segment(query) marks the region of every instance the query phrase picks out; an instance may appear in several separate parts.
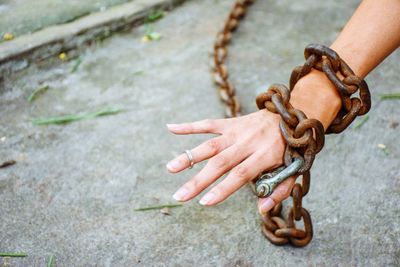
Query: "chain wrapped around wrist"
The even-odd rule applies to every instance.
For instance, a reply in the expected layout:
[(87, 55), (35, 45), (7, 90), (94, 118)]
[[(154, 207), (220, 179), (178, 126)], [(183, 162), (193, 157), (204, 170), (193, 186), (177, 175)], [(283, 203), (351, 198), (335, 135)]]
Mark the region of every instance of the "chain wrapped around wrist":
[[(267, 171), (260, 175), (256, 184), (256, 193), (260, 198), (270, 195), (275, 187), (285, 179), (291, 176), (302, 177), (302, 183), (295, 183), (291, 193), (293, 203), (286, 220), (282, 215), (282, 203), (278, 204), (270, 211), (262, 217), (262, 230), (267, 239), (276, 245), (291, 244), (298, 247), (306, 246), (311, 240), (313, 236), (313, 229), (310, 214), (302, 205), (302, 199), (308, 193), (310, 186), (310, 170), (316, 155), (324, 147), (324, 134), (341, 132), (349, 126), (356, 116), (365, 114), (369, 111), (371, 104), (370, 93), (366, 82), (355, 74), (351, 69), (339, 56), (335, 51), (323, 45), (311, 44), (305, 48), (305, 64), (295, 68), (291, 74), (289, 88), (280, 84), (274, 84), (266, 92), (261, 94), (255, 99), (259, 109), (266, 109), (281, 116), (280, 129), (286, 145), (283, 161), (285, 166), (272, 171)], [(322, 71), (334, 85), (340, 95), (342, 106), (335, 119), (325, 132), (322, 123), (315, 119), (310, 119), (300, 110), (294, 108), (290, 103), (290, 93), (298, 81), (313, 69)], [(226, 117), (234, 117), (240, 115), (240, 105), (232, 85), (229, 81), (227, 68), (224, 62), (227, 55), (227, 46), (231, 40), (232, 34), (245, 14), (248, 8), (255, 0), (238, 0), (235, 4), (222, 31), (218, 35), (214, 47), (214, 81), (218, 85), (221, 99), (226, 105)], [(304, 230), (296, 227), (295, 221), (299, 221), (303, 218)], [(353, 97), (357, 92), (360, 97)]]
[[(369, 111), (371, 104), (369, 89), (365, 81), (354, 74), (350, 67), (331, 49), (322, 45), (310, 44), (305, 49), (305, 55), (306, 61), (304, 65), (294, 69), (291, 75), (289, 89), (283, 85), (272, 85), (267, 92), (261, 94), (257, 97), (256, 102), (259, 109), (266, 109), (281, 116), (280, 129), (286, 144), (284, 159), (284, 166), (290, 167), (296, 158), (301, 158), (304, 163), (297, 171), (296, 176), (302, 176), (302, 183), (296, 183), (292, 190), (293, 206), (289, 211), (287, 220), (283, 219), (281, 213), (282, 207), (279, 203), (275, 209), (263, 216), (263, 222), (262, 229), (264, 234), (272, 243), (280, 245), (290, 243), (295, 246), (305, 246), (311, 241), (313, 233), (311, 218), (307, 210), (302, 207), (302, 198), (308, 193), (310, 185), (310, 170), (316, 154), (321, 151), (324, 144), (324, 128), (319, 120), (307, 118), (303, 112), (294, 108), (290, 103), (290, 94), (299, 79), (308, 74), (313, 68), (322, 71), (335, 86), (338, 91), (342, 101), (342, 107), (334, 121), (327, 129), (327, 133), (338, 133), (342, 131), (359, 115), (363, 115)], [(298, 221), (303, 218), (304, 230), (296, 228), (294, 220)], [(257, 190), (258, 196), (263, 197), (263, 191)], [(262, 185), (263, 175), (261, 178), (257, 183)], [(358, 92), (360, 97), (352, 97)], [(265, 181), (268, 185), (268, 179), (274, 178), (267, 177)]]

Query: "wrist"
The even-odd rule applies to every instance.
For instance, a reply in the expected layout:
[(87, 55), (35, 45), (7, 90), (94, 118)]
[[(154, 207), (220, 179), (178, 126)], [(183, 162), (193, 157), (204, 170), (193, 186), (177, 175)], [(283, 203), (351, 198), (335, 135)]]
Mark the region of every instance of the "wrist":
[(325, 75), (324, 73), (313, 69), (309, 74), (300, 79), (292, 91), (290, 103), (292, 104), (294, 108), (298, 109), (304, 112), (308, 118), (318, 119), (323, 125), (326, 130), (335, 118), (341, 107), (341, 99), (335, 87)]

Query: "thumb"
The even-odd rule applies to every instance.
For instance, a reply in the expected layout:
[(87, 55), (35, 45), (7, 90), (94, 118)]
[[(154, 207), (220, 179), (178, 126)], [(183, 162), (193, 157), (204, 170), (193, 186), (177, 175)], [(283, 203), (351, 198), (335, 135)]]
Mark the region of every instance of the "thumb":
[(268, 197), (264, 198), (259, 198), (258, 203), (258, 208), (260, 215), (264, 215), (270, 210), (277, 204), (289, 197), (292, 189), (294, 185), (296, 178), (297, 177), (293, 176), (284, 181), (276, 187), (272, 194)]

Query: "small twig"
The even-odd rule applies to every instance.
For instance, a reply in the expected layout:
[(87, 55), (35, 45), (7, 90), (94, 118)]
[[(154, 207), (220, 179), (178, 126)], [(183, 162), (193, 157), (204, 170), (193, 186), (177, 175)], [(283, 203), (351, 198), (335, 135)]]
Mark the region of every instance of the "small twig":
[(154, 206), (146, 207), (142, 208), (134, 209), (134, 211), (142, 211), (155, 210), (159, 210), (165, 208), (172, 208), (181, 207), (184, 205), (180, 204), (168, 204), (164, 205)]
[(379, 95), (381, 100), (399, 99), (400, 99), (400, 93), (388, 93), (386, 94), (381, 94)]
[(367, 115), (365, 116), (357, 122), (357, 123), (354, 127), (354, 129), (358, 129), (369, 120), (369, 116)]
[(49, 258), (47, 265), (47, 267), (52, 267), (54, 263), (54, 255), (51, 255)]
[(34, 90), (30, 96), (29, 96), (27, 100), (29, 101), (27, 102), (31, 102), (35, 100), (39, 95), (44, 93), (45, 92), (49, 89), (49, 86), (48, 85), (44, 85), (44, 86), (38, 88)]
[(25, 253), (4, 253), (0, 252), (0, 257), (25, 257), (28, 255)]
[(17, 163), (16, 162), (15, 160), (9, 160), (7, 161), (6, 161), (0, 164), (0, 168), (5, 168), (13, 165)]
[(119, 113), (123, 111), (122, 109), (110, 108), (112, 109), (104, 109), (96, 112), (90, 113), (86, 113), (69, 115), (57, 117), (43, 118), (36, 119), (32, 120), (32, 123), (36, 125), (60, 124), (65, 124), (80, 120), (89, 119), (90, 119), (101, 116), (112, 115)]

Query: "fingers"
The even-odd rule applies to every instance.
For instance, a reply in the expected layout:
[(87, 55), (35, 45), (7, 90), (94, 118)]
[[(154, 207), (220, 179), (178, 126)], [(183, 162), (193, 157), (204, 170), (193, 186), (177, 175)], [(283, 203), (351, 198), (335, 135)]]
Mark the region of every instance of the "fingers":
[(248, 182), (253, 179), (258, 175), (264, 170), (274, 168), (274, 162), (272, 153), (261, 151), (253, 154), (241, 163), (231, 170), (229, 174), (226, 178), (213, 188), (200, 200), (200, 204), (209, 206), (217, 204), (221, 202), (227, 198), (232, 194), (239, 189)]
[(221, 134), (221, 131), (223, 127), (225, 120), (223, 119), (214, 120), (212, 119), (205, 119), (207, 120), (202, 120), (194, 122), (177, 124), (167, 124), (168, 130), (169, 130), (173, 133), (178, 134), (195, 134), (208, 133)]
[[(202, 161), (210, 158), (214, 156), (222, 151), (231, 145), (227, 139), (223, 136), (219, 136), (206, 141), (190, 151), (192, 155), (194, 163), (198, 163)], [(186, 153), (183, 153), (177, 157), (169, 162), (166, 166), (168, 170), (173, 173), (179, 172), (189, 167), (190, 163), (189, 159)]]
[(245, 151), (246, 147), (235, 144), (227, 148), (220, 153), (213, 157), (209, 160), (204, 168), (190, 180), (177, 191), (173, 196), (173, 198), (179, 201), (186, 201), (196, 196), (220, 177), (229, 170), (241, 162), (245, 158), (248, 156), (248, 152)]
[(297, 177), (293, 176), (284, 181), (276, 187), (272, 194), (268, 197), (264, 198), (259, 198), (258, 203), (258, 205), (259, 213), (263, 215), (265, 214), (274, 207), (274, 206), (290, 196), (291, 191), (294, 185), (296, 178)]

